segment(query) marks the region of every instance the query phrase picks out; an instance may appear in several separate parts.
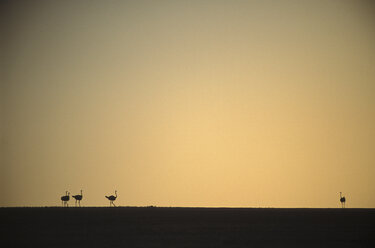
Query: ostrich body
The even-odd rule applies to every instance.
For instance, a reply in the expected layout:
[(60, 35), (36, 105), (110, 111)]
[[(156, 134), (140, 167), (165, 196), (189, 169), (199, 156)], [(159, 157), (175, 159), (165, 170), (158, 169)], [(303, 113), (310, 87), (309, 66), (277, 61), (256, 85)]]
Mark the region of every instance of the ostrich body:
[(111, 205), (115, 206), (116, 205), (112, 202), (115, 201), (117, 198), (117, 191), (115, 191), (115, 196), (113, 195), (109, 196), (105, 196), (110, 202), (110, 207)]
[(345, 206), (346, 198), (342, 196), (342, 192), (340, 192), (340, 201), (343, 209), (344, 207), (345, 209)]
[(80, 207), (81, 206), (80, 203), (80, 202), (83, 198), (82, 190), (81, 189), (81, 194), (80, 195), (76, 195), (72, 196), (76, 201), (75, 202), (75, 206), (77, 206), (77, 201)]
[(68, 207), (68, 202), (70, 198), (69, 195), (70, 194), (67, 190), (66, 193), (66, 195), (61, 197), (62, 203), (62, 205)]

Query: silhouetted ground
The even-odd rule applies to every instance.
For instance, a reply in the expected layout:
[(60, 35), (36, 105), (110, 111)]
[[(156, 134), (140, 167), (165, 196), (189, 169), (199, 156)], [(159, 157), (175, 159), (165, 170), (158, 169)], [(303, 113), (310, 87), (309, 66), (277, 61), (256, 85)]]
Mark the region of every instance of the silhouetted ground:
[(128, 207), (106, 208), (91, 208), (86, 207), (78, 208), (54, 208), (0, 208), (0, 230), (3, 244), (10, 242), (9, 247), (153, 247), (375, 247), (375, 209), (249, 209), (203, 208), (132, 208)]

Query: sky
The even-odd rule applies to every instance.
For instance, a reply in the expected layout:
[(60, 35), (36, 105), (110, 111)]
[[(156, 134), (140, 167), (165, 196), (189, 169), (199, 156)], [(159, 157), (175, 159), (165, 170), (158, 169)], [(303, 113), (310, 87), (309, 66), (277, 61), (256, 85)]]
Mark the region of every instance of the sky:
[(1, 10), (0, 161), (0, 206), (61, 206), (60, 198), (67, 191), (74, 195), (83, 190), (82, 206), (109, 206), (109, 201), (103, 196), (118, 193), (117, 206), (241, 207), (308, 207), (331, 208), (340, 207), (339, 191), (347, 197), (347, 208), (375, 208), (375, 45), (375, 5), (369, 1), (299, 1), (223, 1), (219, 0), (193, 1), (95, 1), (74, 1), (1, 1)]

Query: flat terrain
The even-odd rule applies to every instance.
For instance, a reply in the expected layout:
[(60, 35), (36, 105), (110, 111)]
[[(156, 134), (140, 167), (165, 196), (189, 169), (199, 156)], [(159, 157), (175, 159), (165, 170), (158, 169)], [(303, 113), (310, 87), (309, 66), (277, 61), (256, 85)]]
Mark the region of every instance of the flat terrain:
[(163, 208), (103, 207), (99, 208), (89, 207), (75, 208), (71, 207), (67, 208), (49, 207), (51, 208), (0, 208), (0, 230), (3, 244), (10, 242), (7, 247), (151, 247), (375, 247), (375, 209), (264, 209), (202, 208)]

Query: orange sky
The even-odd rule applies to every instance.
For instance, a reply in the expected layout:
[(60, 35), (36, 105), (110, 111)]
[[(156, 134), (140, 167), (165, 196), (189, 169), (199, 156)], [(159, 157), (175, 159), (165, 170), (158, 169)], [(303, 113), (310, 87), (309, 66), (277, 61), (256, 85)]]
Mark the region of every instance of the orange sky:
[(0, 206), (60, 206), (60, 197), (67, 190), (74, 194), (83, 189), (85, 206), (101, 206), (110, 204), (104, 196), (118, 191), (117, 205), (264, 207), (338, 207), (340, 190), (347, 196), (347, 207), (375, 207), (375, 152), (375, 26), (374, 5), (367, 1), (172, 1), (34, 1), (9, 1), (1, 4), (2, 28), (2, 63), (0, 132), (1, 194)]

